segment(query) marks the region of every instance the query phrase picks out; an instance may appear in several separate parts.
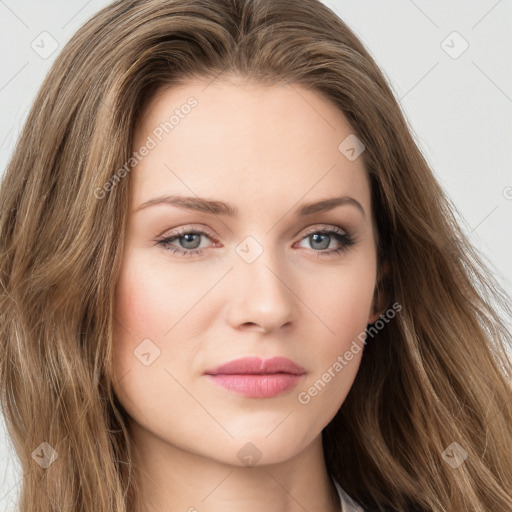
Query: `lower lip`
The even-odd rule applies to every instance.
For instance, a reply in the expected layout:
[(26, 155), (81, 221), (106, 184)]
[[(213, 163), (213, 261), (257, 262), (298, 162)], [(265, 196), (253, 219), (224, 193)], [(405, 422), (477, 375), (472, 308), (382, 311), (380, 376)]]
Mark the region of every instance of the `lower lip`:
[(295, 387), (304, 375), (299, 375), (284, 373), (278, 373), (274, 374), (228, 374), (206, 375), (218, 385), (223, 387), (228, 390), (248, 397), (261, 398), (267, 398), (276, 396)]

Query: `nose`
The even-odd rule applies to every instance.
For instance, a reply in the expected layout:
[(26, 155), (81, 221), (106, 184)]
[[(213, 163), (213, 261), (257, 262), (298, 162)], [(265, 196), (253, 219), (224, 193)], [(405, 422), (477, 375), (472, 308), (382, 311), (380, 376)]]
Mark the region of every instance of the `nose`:
[(298, 299), (293, 290), (293, 279), (289, 270), (286, 270), (283, 258), (279, 258), (275, 251), (266, 248), (256, 260), (250, 263), (237, 255), (234, 259), (234, 267), (230, 275), (229, 290), (228, 294), (230, 303), (228, 313), (228, 320), (231, 326), (236, 329), (261, 331), (267, 333), (281, 329), (290, 329), (296, 320)]

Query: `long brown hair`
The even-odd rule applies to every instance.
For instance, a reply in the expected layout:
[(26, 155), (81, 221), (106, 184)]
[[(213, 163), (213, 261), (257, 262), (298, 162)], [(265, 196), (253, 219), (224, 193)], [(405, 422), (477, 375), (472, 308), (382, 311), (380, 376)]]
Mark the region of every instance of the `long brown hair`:
[[(336, 416), (322, 432), (327, 469), (349, 494), (367, 510), (509, 512), (512, 508), (512, 364), (505, 348), (512, 343), (506, 322), (512, 317), (509, 299), (456, 222), (454, 206), (444, 194), (411, 135), (403, 115), (382, 73), (356, 36), (330, 9), (315, 0), (118, 0), (99, 12), (78, 30), (56, 59), (35, 99), (2, 182), (0, 193), (0, 385), (3, 414), (23, 470), (19, 512), (79, 511), (84, 512), (123, 512), (135, 510), (138, 495), (126, 418), (112, 388), (111, 349), (114, 292), (120, 265), (130, 194), (130, 176), (111, 180), (130, 158), (133, 128), (142, 110), (158, 90), (196, 77), (214, 79), (223, 73), (268, 85), (284, 82), (306, 86), (329, 99), (342, 111), (365, 148), (364, 158), (371, 185), (373, 214), (377, 225), (379, 268), (388, 261), (389, 273), (379, 272), (378, 289), (392, 302), (402, 305), (401, 312), (368, 342), (354, 385)], [(455, 469), (442, 455), (449, 446), (465, 449), (468, 458)], [(35, 462), (38, 456), (51, 462), (46, 468)]]

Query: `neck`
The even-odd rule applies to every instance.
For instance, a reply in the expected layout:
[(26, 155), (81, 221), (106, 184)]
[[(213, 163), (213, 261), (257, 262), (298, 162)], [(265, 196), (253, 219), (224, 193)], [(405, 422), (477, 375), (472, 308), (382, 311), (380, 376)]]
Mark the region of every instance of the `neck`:
[(320, 435), (301, 452), (290, 459), (269, 465), (239, 466), (230, 465), (172, 445), (153, 435), (139, 426), (132, 425), (132, 434), (134, 438), (134, 456), (135, 476), (140, 494), (140, 506), (133, 512), (168, 512), (172, 510), (192, 512), (259, 512), (263, 510), (274, 512), (339, 512), (341, 508), (338, 494), (327, 473)]

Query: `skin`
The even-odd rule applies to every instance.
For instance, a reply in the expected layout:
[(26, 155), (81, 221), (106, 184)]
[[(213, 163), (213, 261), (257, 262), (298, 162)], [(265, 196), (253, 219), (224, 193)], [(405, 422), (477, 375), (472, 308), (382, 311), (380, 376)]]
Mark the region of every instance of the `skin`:
[[(114, 347), (115, 392), (129, 416), (144, 502), (150, 511), (274, 511), (301, 512), (340, 511), (339, 499), (328, 478), (322, 450), (321, 432), (343, 404), (357, 373), (365, 345), (356, 337), (382, 313), (374, 303), (377, 265), (369, 183), (362, 156), (350, 162), (337, 147), (353, 131), (342, 113), (322, 95), (294, 84), (264, 86), (236, 79), (219, 79), (211, 83), (199, 80), (161, 91), (153, 98), (135, 128), (133, 150), (138, 150), (157, 127), (192, 96), (199, 102), (131, 171), (132, 197), (120, 275), (116, 289)], [(308, 371), (297, 387), (273, 398), (248, 398), (220, 388), (203, 375), (204, 371), (241, 356), (286, 356)], [(162, 203), (137, 210), (142, 203), (163, 194), (179, 194), (225, 201), (239, 209), (233, 218)], [(362, 349), (306, 404), (300, 403), (297, 395), (311, 387), (355, 342)], [(300, 218), (292, 213), (301, 204), (346, 195), (358, 200), (366, 214), (350, 203)], [(173, 240), (168, 246), (183, 250), (200, 245), (202, 255), (183, 256), (154, 243), (179, 228), (206, 230), (211, 234)], [(310, 227), (321, 229), (337, 227), (354, 236), (355, 244), (338, 254), (331, 251), (344, 245), (332, 235), (316, 240), (305, 231)], [(235, 250), (250, 234), (264, 251), (250, 264)], [(146, 366), (133, 353), (144, 339), (152, 340), (144, 352), (160, 355)], [(243, 447), (259, 461), (251, 467), (238, 454)], [(246, 246), (251, 255), (257, 250), (255, 244)]]

